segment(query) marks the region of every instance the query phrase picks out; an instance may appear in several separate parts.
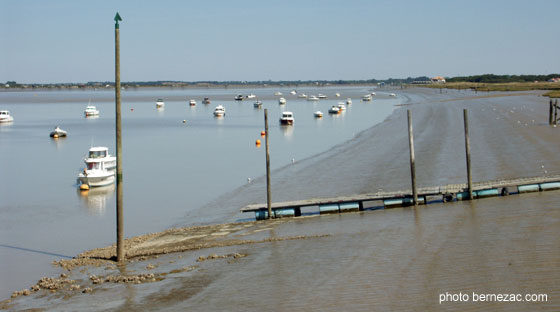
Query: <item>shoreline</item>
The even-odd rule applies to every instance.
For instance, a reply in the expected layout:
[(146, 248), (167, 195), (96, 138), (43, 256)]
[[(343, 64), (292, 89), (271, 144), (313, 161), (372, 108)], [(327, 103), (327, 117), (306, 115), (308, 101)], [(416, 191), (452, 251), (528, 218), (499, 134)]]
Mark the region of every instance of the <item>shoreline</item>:
[[(131, 250), (136, 253), (133, 259), (127, 260), (127, 264), (149, 271), (150, 264), (161, 256), (172, 256), (174, 263), (183, 258), (196, 259), (195, 263), (201, 263), (208, 259), (230, 259), (232, 266), (251, 258), (252, 252), (245, 251), (225, 253), (220, 257), (214, 252), (204, 259), (196, 257), (200, 252), (190, 256), (188, 251), (213, 250), (248, 248), (252, 250), (251, 245), (294, 241), (310, 239), (327, 240), (332, 239), (336, 232), (319, 230), (298, 230), (294, 235), (272, 236), (269, 232), (271, 228), (293, 227), (300, 223), (322, 223), (322, 219), (329, 220), (328, 216), (314, 216), (292, 219), (279, 219), (268, 222), (257, 222), (231, 223), (171, 229), (162, 232), (143, 235), (127, 239), (127, 244), (134, 246)], [(335, 151), (343, 148), (349, 150), (348, 155), (355, 149), (362, 148), (365, 139), (373, 145), (387, 141), (384, 133), (397, 133), (396, 130), (407, 126), (403, 122), (406, 111), (405, 107), (426, 110), (414, 115), (414, 128), (421, 132), (415, 135), (417, 146), (418, 164), (422, 170), (417, 177), (419, 184), (431, 182), (436, 183), (457, 181), (461, 176), (462, 168), (442, 171), (438, 163), (449, 163), (438, 158), (454, 158), (457, 154), (432, 147), (434, 138), (429, 129), (423, 131), (421, 125), (426, 124), (426, 118), (433, 120), (440, 113), (446, 115), (450, 113), (451, 108), (437, 110), (442, 103), (451, 104), (460, 101), (495, 100), (500, 110), (499, 105), (512, 106), (499, 100), (505, 96), (483, 97), (473, 97), (434, 99), (426, 92), (419, 92), (427, 102), (408, 100), (408, 104), (395, 109), (384, 121), (358, 133), (355, 138), (309, 158), (322, 157), (326, 160), (345, 158), (346, 154), (336, 155)], [(384, 168), (386, 172), (367, 172), (361, 177), (357, 177), (357, 184), (367, 185), (368, 188), (381, 186), (376, 180), (391, 181), (391, 176), (406, 177), (409, 169), (400, 165), (407, 154), (404, 147), (398, 147), (399, 156), (391, 159), (378, 156), (374, 162), (362, 164), (366, 167)], [(80, 288), (70, 289), (75, 283), (59, 283), (69, 301), (86, 286), (90, 286), (97, 293), (96, 286), (88, 285), (91, 281), (95, 285), (97, 280), (71, 270), (73, 266), (72, 262), (81, 262), (79, 257), (77, 260), (63, 260), (57, 263), (62, 268), (77, 275), (82, 275)], [(87, 270), (98, 271), (103, 265), (108, 272), (116, 272), (118, 268), (105, 260), (111, 259), (111, 246), (85, 252), (77, 256), (93, 258), (101, 263), (91, 263), (83, 260), (86, 267), (99, 265), (98, 269), (92, 268)], [(182, 270), (176, 268), (169, 262), (158, 267), (164, 271), (152, 276), (137, 275), (139, 279), (133, 279), (128, 283), (136, 283), (142, 278), (147, 282), (151, 283), (170, 274), (185, 274), (198, 269), (192, 265), (184, 266)], [(508, 125), (518, 125), (507, 118), (511, 113), (507, 112), (500, 125), (507, 121), (508, 127), (502, 129), (495, 126), (493, 130), (499, 133), (516, 131), (520, 133), (519, 138), (538, 145), (543, 155), (555, 155), (558, 148), (553, 146), (543, 151), (542, 143), (531, 140), (531, 135), (524, 134), (525, 128), (514, 129)], [(510, 164), (501, 169), (500, 174), (507, 172), (521, 175), (531, 171), (531, 166), (519, 166), (516, 157), (509, 159)], [(473, 113), (473, 129), (487, 123), (494, 118), (485, 118), (487, 114), (483, 108), (479, 113)], [(490, 176), (496, 176), (496, 172), (491, 172), (485, 167), (473, 169), (473, 173), (481, 181)], [(393, 179), (391, 183), (383, 186), (396, 188), (408, 185), (407, 179)], [(546, 142), (553, 138), (548, 128), (533, 128), (543, 133), (538, 136)], [(483, 140), (473, 142), (473, 149), (482, 146), (488, 147), (496, 142)], [(560, 164), (554, 162), (545, 164), (552, 172), (560, 173)], [(0, 309), (10, 309), (15, 302), (0, 301)], [(400, 142), (404, 140), (405, 134), (399, 132), (392, 140)], [(527, 97), (536, 95), (531, 93), (522, 93), (505, 97)], [(375, 219), (376, 211), (357, 214)], [(307, 168), (304, 163), (298, 170), (314, 170), (319, 164)], [(474, 152), (477, 157), (488, 158), (485, 154)], [(472, 135), (480, 139), (480, 133), (475, 130)], [(288, 187), (281, 191), (289, 195), (291, 191)], [(395, 150), (380, 153), (386, 155), (394, 154)], [(491, 151), (487, 153), (493, 158), (497, 155)], [(536, 118), (527, 110), (528, 118)], [(356, 219), (354, 216), (338, 218)], [(398, 209), (403, 214), (408, 209)], [(491, 150), (499, 150), (499, 147), (492, 147)], [(557, 194), (546, 195), (555, 198)], [(58, 280), (66, 280), (68, 277), (62, 277)], [(159, 250), (154, 252), (155, 245)], [(479, 205), (487, 205), (482, 201)], [(445, 141), (442, 145), (449, 146)], [(456, 129), (448, 132), (457, 132)], [(146, 261), (151, 262), (145, 266)], [(483, 103), (483, 107), (489, 107)], [(35, 291), (31, 290), (28, 295)], [(538, 123), (535, 127), (540, 127)]]

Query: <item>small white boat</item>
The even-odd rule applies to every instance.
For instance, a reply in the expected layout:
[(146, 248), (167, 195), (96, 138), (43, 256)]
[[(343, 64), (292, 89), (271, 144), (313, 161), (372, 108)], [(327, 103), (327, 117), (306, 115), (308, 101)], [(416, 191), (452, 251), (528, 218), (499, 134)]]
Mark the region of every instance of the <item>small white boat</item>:
[(308, 97), (307, 100), (308, 101), (319, 101), (319, 98), (317, 96), (313, 95), (312, 95)]
[(225, 108), (221, 105), (218, 105), (213, 112), (214, 116), (219, 117), (225, 116), (226, 110), (225, 112)]
[(191, 99), (189, 101), (189, 105), (191, 106), (195, 106), (197, 104), (196, 101), (197, 100)]
[(394, 93), (390, 93), (389, 96), (394, 97), (398, 96)]
[(336, 98), (337, 97), (340, 97), (340, 93), (336, 92), (338, 93), (335, 93)]
[(296, 95), (297, 91), (296, 93), (296, 90), (293, 90), (289, 92), (291, 93), (289, 94)]
[(347, 98), (346, 103), (348, 105), (352, 104), (352, 102), (351, 98)]
[(86, 117), (93, 116), (97, 116), (99, 115), (99, 111), (97, 110), (95, 106), (91, 105), (88, 105), (84, 111), (85, 118)]
[(242, 101), (244, 99), (243, 95), (239, 94), (235, 96), (234, 99), (234, 100), (238, 101)]
[(323, 117), (323, 113), (321, 111), (317, 111), (315, 112), (314, 113), (314, 117), (319, 118)]
[(279, 99), (279, 104), (282, 105), (286, 104), (286, 99), (282, 97), (280, 98)]
[(362, 101), (371, 101), (372, 99), (371, 95), (369, 94), (362, 96)]
[(252, 94), (250, 94), (246, 96), (248, 98), (246, 99), (251, 99), (256, 98), (256, 95), (251, 93)]
[(345, 104), (343, 102), (339, 102), (337, 106), (341, 112), (342, 111), (346, 109), (346, 108)]
[(291, 112), (285, 111), (287, 112), (283, 112), (282, 115), (279, 120), (282, 125), (293, 125), (294, 121), (293, 113)]
[(338, 106), (334, 106), (334, 105), (328, 110), (329, 114), (339, 114), (340, 112), (340, 110)]
[(277, 92), (274, 93), (275, 96), (282, 96), (283, 94), (282, 93), (277, 91)]
[(115, 182), (116, 157), (109, 155), (107, 147), (90, 147), (88, 156), (84, 161), (86, 165), (82, 172), (78, 174), (78, 179), (82, 184), (86, 184), (90, 187), (106, 186)]
[(202, 101), (203, 104), (210, 104), (211, 102), (209, 98), (207, 97), (205, 97)]
[(12, 122), (14, 120), (13, 117), (14, 116), (11, 116), (8, 110), (0, 110), (0, 122)]
[(156, 104), (156, 108), (160, 108), (164, 107), (165, 103), (164, 103), (163, 99), (157, 99)]
[(261, 102), (263, 101), (257, 100), (258, 101), (254, 102), (254, 107), (257, 108), (261, 108), (263, 103)]
[(374, 96), (376, 96), (376, 94), (377, 93), (373, 92), (369, 95)]
[(303, 93), (299, 94), (298, 93), (298, 98), (307, 98), (307, 95)]
[(326, 95), (322, 94), (318, 94), (317, 98), (318, 97), (320, 99), (325, 99), (328, 97)]
[(54, 130), (48, 135), (53, 138), (65, 137), (67, 136), (67, 132), (63, 130), (58, 126), (56, 126)]

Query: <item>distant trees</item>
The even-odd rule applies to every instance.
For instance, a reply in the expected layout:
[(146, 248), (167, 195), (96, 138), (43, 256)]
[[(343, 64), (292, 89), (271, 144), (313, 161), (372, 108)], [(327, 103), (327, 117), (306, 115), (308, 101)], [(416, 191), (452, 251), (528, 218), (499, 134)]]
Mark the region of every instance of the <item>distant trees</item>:
[(485, 74), (483, 75), (465, 76), (459, 77), (455, 77), (447, 79), (447, 82), (465, 82), (488, 83), (499, 83), (522, 82), (545, 81), (551, 80), (549, 79), (560, 77), (560, 74), (538, 75), (503, 75)]

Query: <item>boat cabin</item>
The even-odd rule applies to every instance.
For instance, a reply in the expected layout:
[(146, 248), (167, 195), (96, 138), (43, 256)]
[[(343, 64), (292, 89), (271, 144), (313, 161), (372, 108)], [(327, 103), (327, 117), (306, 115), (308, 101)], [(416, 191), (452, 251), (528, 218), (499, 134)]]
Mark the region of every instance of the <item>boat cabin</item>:
[(108, 157), (108, 148), (104, 147), (94, 147), (90, 149), (89, 152), (88, 158), (103, 158)]

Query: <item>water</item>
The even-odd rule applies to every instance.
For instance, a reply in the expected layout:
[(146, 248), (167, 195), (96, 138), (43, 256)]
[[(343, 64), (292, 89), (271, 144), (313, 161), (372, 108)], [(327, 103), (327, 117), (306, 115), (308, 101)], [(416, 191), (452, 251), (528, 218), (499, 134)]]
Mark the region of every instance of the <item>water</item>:
[[(269, 111), (271, 167), (280, 175), (286, 166), (295, 166), (301, 161), (353, 138), (361, 131), (384, 120), (402, 99), (389, 97), (381, 91), (373, 102), (360, 102), (360, 96), (373, 90), (363, 87), (302, 88), (297, 91), (309, 94), (325, 93), (329, 98), (316, 103), (289, 94), (289, 88), (231, 89), (145, 89), (123, 91), (122, 111), (125, 237), (163, 230), (171, 226), (183, 226), (210, 222), (239, 220), (238, 209), (252, 199), (247, 196), (225, 206), (221, 197), (247, 184), (250, 177), (254, 183), (261, 182), (265, 171), (264, 139), (259, 136), (264, 127), (263, 110), (253, 108), (253, 100), (233, 101), (234, 95), (255, 93)], [(73, 256), (82, 251), (111, 244), (115, 239), (115, 186), (91, 190), (88, 194), (77, 191), (76, 176), (83, 167), (83, 159), (90, 146), (108, 146), (114, 155), (115, 149), (113, 90), (90, 91), (37, 91), (0, 93), (0, 109), (9, 109), (15, 120), (12, 124), (0, 125), (0, 162), (3, 166), (0, 181), (0, 276), (0, 297), (7, 297), (13, 290), (27, 287), (44, 274), (54, 272), (47, 263), (62, 256)], [(353, 103), (340, 115), (332, 116), (327, 113), (328, 107), (353, 97)], [(284, 109), (294, 112), (295, 126), (279, 126), (278, 119)], [(83, 118), (83, 110), (90, 100), (100, 111), (100, 118)], [(53, 140), (47, 136), (57, 124), (69, 133), (67, 138)], [(219, 103), (227, 108), (226, 118), (215, 118), (211, 112)], [(278, 105), (278, 97), (272, 95), (278, 89), (289, 102), (283, 106)], [(154, 103), (157, 98), (164, 98), (166, 108), (157, 110)], [(316, 109), (325, 112), (322, 120), (312, 117)], [(209, 106), (201, 103), (202, 97), (210, 97), (212, 102)], [(290, 181), (296, 187), (305, 188), (304, 182)], [(192, 97), (199, 103), (189, 108), (188, 101)], [(260, 149), (254, 145), (257, 139), (264, 141)], [(335, 99), (334, 92), (340, 92), (342, 96)], [(259, 189), (259, 199), (266, 195)]]

